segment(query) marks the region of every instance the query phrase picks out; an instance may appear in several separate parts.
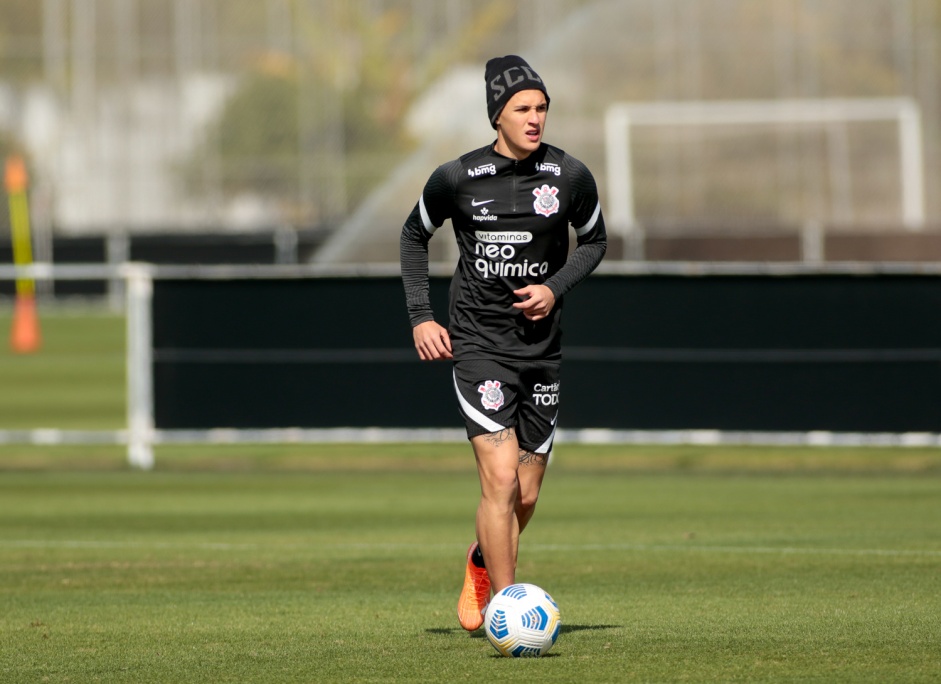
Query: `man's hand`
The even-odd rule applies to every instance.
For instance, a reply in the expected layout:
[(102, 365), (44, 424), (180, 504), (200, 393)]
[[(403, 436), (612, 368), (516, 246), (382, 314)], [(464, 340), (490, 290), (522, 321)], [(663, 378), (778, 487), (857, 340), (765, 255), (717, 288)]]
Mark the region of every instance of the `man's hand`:
[(413, 337), (420, 359), (424, 361), (453, 359), (450, 338), (446, 329), (433, 321), (427, 321), (416, 325), (413, 329)]
[(523, 301), (513, 304), (513, 307), (522, 310), (526, 318), (533, 321), (537, 321), (547, 317), (553, 308), (555, 303), (555, 297), (550, 288), (544, 285), (534, 284), (514, 291), (514, 294), (522, 298)]

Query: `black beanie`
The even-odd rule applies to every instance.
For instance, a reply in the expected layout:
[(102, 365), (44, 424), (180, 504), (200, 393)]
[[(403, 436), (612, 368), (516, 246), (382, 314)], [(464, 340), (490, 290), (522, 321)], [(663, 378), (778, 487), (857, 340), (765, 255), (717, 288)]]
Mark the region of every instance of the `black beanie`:
[(496, 128), (496, 120), (506, 104), (515, 93), (525, 90), (539, 90), (545, 94), (548, 105), (549, 97), (543, 81), (521, 57), (514, 55), (508, 55), (503, 57), (496, 57), (489, 60), (486, 65), (485, 74), (488, 114), (492, 128)]

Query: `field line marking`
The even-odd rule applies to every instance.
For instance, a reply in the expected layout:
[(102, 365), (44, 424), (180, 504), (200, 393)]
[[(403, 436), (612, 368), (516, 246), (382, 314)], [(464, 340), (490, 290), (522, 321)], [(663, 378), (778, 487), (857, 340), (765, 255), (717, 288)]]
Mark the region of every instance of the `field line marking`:
[(915, 549), (858, 549), (823, 547), (796, 547), (705, 545), (657, 544), (597, 544), (563, 545), (552, 544), (540, 545), (536, 544), (527, 548), (531, 550), (548, 551), (571, 551), (614, 550), (637, 551), (661, 551), (674, 552), (678, 551), (753, 554), (810, 555), (889, 556), (914, 556), (941, 557), (941, 549), (936, 550), (930, 549), (921, 550)]
[[(210, 542), (109, 541), (85, 540), (0, 540), (0, 549), (197, 549), (227, 551), (252, 551), (268, 549), (305, 549), (309, 548), (388, 551), (413, 550), (450, 550), (457, 547), (453, 544), (389, 543), (319, 543), (315, 541), (282, 544)], [(524, 552), (561, 552), (612, 551), (717, 553), (799, 555), (879, 556), (888, 557), (941, 557), (941, 549), (862, 549), (819, 547), (801, 547), (747, 546), (675, 544), (534, 544), (524, 545)]]

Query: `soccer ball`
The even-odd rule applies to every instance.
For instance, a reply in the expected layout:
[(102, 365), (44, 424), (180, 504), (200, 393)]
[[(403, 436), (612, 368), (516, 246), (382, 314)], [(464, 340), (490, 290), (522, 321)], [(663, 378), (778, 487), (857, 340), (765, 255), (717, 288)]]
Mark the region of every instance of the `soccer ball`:
[(493, 597), (486, 610), (484, 624), (488, 640), (500, 654), (507, 657), (538, 656), (546, 654), (556, 642), (561, 626), (561, 618), (558, 606), (548, 593), (534, 584), (516, 583), (505, 588)]

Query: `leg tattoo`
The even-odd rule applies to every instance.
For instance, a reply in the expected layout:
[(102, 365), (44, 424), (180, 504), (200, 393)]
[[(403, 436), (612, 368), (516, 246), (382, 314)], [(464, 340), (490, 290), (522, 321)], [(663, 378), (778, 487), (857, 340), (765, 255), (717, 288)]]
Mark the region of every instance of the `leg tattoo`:
[(544, 467), (547, 465), (548, 459), (548, 454), (538, 454), (534, 452), (521, 449), (519, 453), (519, 461), (520, 465), (536, 465)]
[(497, 432), (490, 433), (486, 435), (486, 441), (496, 448), (500, 446), (515, 435), (513, 428), (511, 427)]

